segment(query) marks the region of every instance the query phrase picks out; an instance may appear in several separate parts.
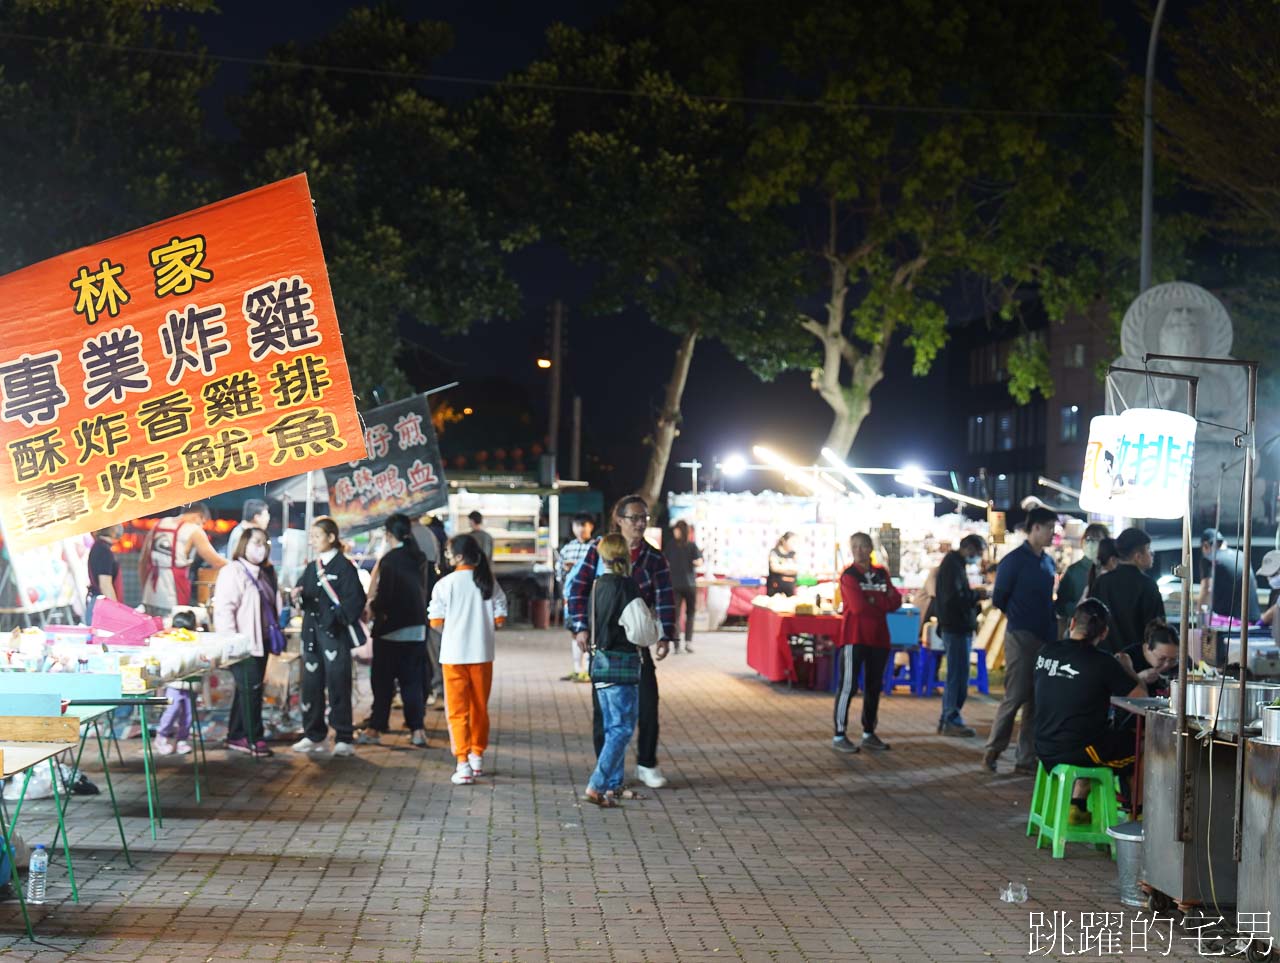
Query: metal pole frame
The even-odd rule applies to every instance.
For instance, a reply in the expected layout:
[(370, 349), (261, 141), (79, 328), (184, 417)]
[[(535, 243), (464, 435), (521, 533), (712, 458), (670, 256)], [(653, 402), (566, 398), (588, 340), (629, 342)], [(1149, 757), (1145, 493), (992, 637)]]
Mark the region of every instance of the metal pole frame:
[(1140, 266), (1140, 294), (1150, 289), (1152, 273), (1153, 195), (1154, 169), (1154, 113), (1153, 109), (1155, 62), (1159, 33), (1167, 0), (1158, 0), (1150, 31), (1147, 56), (1144, 95), (1143, 134), (1143, 163), (1141, 209)]
[[(1183, 534), (1182, 585), (1180, 606), (1179, 665), (1178, 669), (1179, 693), (1176, 715), (1175, 768), (1178, 774), (1176, 783), (1175, 810), (1178, 814), (1175, 830), (1175, 840), (1184, 842), (1190, 839), (1192, 818), (1191, 808), (1190, 775), (1187, 764), (1186, 727), (1187, 661), (1189, 646), (1190, 604), (1192, 558), (1191, 537), (1191, 500), (1194, 489), (1195, 473), (1193, 460), (1186, 507), (1183, 516)], [(1134, 374), (1183, 382), (1187, 385), (1188, 399), (1188, 414), (1195, 420), (1198, 406), (1198, 376), (1156, 372), (1113, 365), (1108, 368), (1108, 377), (1113, 373)]]
[(1256, 594), (1256, 584), (1252, 569), (1253, 478), (1255, 466), (1258, 362), (1224, 358), (1214, 358), (1156, 354), (1144, 354), (1144, 365), (1154, 361), (1175, 361), (1247, 369), (1246, 425), (1243, 434), (1237, 437), (1237, 445), (1243, 445), (1245, 452), (1243, 543), (1241, 548), (1245, 570), (1242, 580), (1241, 594), (1242, 608), (1240, 623), (1241, 641), (1239, 676), (1241, 719), (1237, 735), (1238, 745), (1236, 769), (1234, 815), (1234, 859), (1239, 863), (1242, 852), (1244, 761), (1243, 707), (1245, 701), (1249, 656), (1249, 628), (1248, 617), (1250, 592)]

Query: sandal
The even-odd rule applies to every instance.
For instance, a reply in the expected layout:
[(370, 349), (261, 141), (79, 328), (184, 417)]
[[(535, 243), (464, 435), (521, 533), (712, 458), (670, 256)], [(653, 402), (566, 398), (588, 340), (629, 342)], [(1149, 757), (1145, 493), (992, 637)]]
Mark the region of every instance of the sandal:
[(617, 799), (611, 791), (607, 791), (602, 794), (588, 788), (584, 794), (583, 799), (601, 808), (618, 808), (619, 804)]
[(645, 800), (647, 796), (635, 790), (624, 788), (614, 794), (617, 799), (630, 801), (637, 800)]

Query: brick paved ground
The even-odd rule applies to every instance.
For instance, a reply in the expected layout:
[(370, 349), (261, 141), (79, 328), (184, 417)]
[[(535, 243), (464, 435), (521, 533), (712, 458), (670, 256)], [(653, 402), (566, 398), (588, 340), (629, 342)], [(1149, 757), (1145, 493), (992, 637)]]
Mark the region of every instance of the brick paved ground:
[[(838, 757), (829, 750), (829, 698), (768, 686), (744, 666), (745, 635), (727, 632), (699, 638), (696, 655), (672, 657), (662, 664), (662, 764), (673, 785), (619, 811), (602, 811), (578, 802), (591, 767), (589, 687), (554, 680), (568, 668), (563, 632), (503, 632), (492, 702), (495, 734), (486, 776), (476, 787), (452, 787), (441, 713), (429, 712), (433, 748), (413, 751), (404, 734), (349, 761), (282, 755), (261, 764), (211, 751), (212, 790), (197, 807), (185, 761), (162, 759), (165, 827), (151, 842), (137, 757), (121, 782), (134, 870), (120, 857), (106, 796), (75, 798), (69, 811), (83, 901), (73, 906), (55, 863), (52, 901), (37, 911), (39, 945), (13, 937), (22, 928), (14, 902), (0, 906), (1, 960), (560, 961), (1022, 960), (1028, 955), (1028, 912), (1118, 912), (1112, 862), (1089, 850), (1055, 862), (1022, 835), (1031, 780), (980, 771), (981, 740), (949, 740), (933, 735), (940, 702), (899, 696), (884, 701), (880, 733), (894, 746), (890, 754)], [(23, 811), (26, 838), (45, 838), (52, 808), (46, 801)], [(1021, 907), (998, 902), (997, 891), (1009, 879), (1027, 882), (1032, 900)], [(970, 720), (985, 732), (995, 705), (987, 700), (970, 707)], [(1176, 935), (1172, 958), (1195, 958)], [(1153, 957), (1165, 948), (1153, 935)]]

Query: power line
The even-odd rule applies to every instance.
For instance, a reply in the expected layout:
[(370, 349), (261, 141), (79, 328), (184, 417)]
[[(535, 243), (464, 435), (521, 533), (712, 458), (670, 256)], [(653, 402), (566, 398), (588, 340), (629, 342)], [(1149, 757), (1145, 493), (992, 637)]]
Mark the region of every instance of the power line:
[(682, 92), (671, 94), (584, 85), (484, 78), (386, 69), (286, 61), (59, 37), (0, 31), (0, 39), (84, 46), (127, 53), (287, 70), (297, 70), (370, 77), (381, 77), (478, 88), (505, 88), (558, 93), (617, 97), (657, 101), (687, 99), (704, 103), (824, 111), (848, 111), (955, 116), (987, 116), (1114, 121), (1119, 115), (1113, 112), (1100, 112), (886, 104), (843, 101), (807, 101), (784, 98), (711, 95)]

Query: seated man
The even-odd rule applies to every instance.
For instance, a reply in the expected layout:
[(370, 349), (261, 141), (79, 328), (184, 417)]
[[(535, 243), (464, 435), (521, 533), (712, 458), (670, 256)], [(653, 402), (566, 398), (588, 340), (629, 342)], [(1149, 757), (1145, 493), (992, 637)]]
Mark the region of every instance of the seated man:
[[(1093, 597), (1085, 599), (1075, 609), (1068, 638), (1042, 648), (1035, 664), (1036, 753), (1047, 771), (1060, 764), (1095, 767), (1105, 766), (1119, 771), (1124, 782), (1133, 765), (1135, 744), (1132, 732), (1113, 728), (1109, 723), (1111, 696), (1146, 696), (1146, 685), (1132, 677), (1117, 660), (1097, 647), (1107, 637), (1112, 614), (1102, 602)], [(1083, 814), (1089, 787), (1082, 781), (1072, 788), (1072, 801), (1078, 813)]]
[(1153, 620), (1145, 629), (1143, 642), (1130, 646), (1115, 656), (1132, 677), (1146, 685), (1151, 696), (1167, 696), (1169, 692), (1169, 681), (1176, 675), (1179, 649), (1179, 637), (1177, 631), (1163, 621)]

